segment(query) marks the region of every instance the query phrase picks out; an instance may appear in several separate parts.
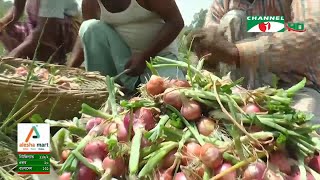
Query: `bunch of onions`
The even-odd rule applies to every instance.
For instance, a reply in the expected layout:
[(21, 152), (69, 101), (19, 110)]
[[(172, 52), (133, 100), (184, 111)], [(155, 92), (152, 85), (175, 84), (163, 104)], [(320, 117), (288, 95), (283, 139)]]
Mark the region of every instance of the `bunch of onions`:
[(165, 85), (165, 80), (162, 78), (158, 76), (154, 75), (152, 75), (150, 79), (146, 84), (146, 89), (148, 94), (154, 96), (158, 95), (164, 92), (166, 88)]
[(244, 172), (243, 177), (244, 180), (260, 180), (264, 179), (264, 175), (266, 171), (266, 165), (264, 163), (260, 162), (257, 162), (250, 164)]
[(199, 131), (199, 133), (205, 136), (209, 136), (215, 129), (216, 128), (215, 124), (212, 119), (206, 117), (202, 117), (197, 123), (197, 127)]
[(213, 144), (207, 143), (203, 145), (200, 150), (200, 158), (203, 163), (204, 164), (208, 167), (214, 169), (215, 169), (222, 165), (223, 161), (223, 157), (222, 154), (219, 149), (214, 146)]

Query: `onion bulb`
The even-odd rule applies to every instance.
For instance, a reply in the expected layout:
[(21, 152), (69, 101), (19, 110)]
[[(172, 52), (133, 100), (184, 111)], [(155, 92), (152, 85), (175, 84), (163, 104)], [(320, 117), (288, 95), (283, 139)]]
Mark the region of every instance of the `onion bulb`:
[(15, 69), (15, 73), (19, 76), (25, 76), (29, 73), (28, 72), (27, 68), (20, 66), (22, 67), (19, 67)]
[(107, 136), (117, 132), (117, 124), (115, 122), (111, 122), (109, 123), (108, 123), (104, 129), (103, 134), (103, 135)]
[(164, 92), (165, 90), (165, 83), (164, 79), (158, 76), (154, 75), (152, 75), (150, 79), (146, 84), (146, 89), (148, 94), (153, 96), (158, 95)]
[(187, 180), (187, 179), (186, 175), (182, 172), (180, 172), (176, 174), (174, 178), (174, 180)]
[(183, 153), (182, 162), (183, 165), (188, 165), (190, 161), (191, 163), (195, 158), (196, 157), (200, 157), (201, 146), (197, 143), (193, 142), (190, 142), (186, 144), (183, 148), (182, 153)]
[[(97, 174), (92, 170), (81, 163), (79, 165), (79, 169), (78, 176), (77, 180), (96, 180), (97, 176)], [(92, 163), (93, 161), (91, 159), (87, 159), (89, 163)]]
[[(223, 172), (228, 169), (232, 167), (232, 165), (228, 163), (224, 163), (214, 171), (216, 174), (216, 175)], [(235, 171), (232, 172), (227, 174), (218, 180), (236, 180), (237, 176), (235, 175), (237, 175)]]
[(208, 167), (214, 169), (222, 165), (223, 161), (223, 157), (222, 154), (219, 149), (214, 146), (213, 144), (207, 143), (201, 147), (200, 156), (201, 161)]
[(319, 173), (320, 173), (320, 156), (318, 155), (314, 157), (310, 160), (309, 165), (312, 169)]
[(283, 152), (279, 151), (276, 151), (270, 154), (270, 163), (274, 165), (279, 168), (280, 171), (284, 173), (289, 174), (291, 173), (291, 166), (289, 162), (287, 154)]
[(167, 169), (171, 167), (174, 163), (175, 159), (176, 159), (175, 154), (177, 151), (177, 149), (174, 149), (172, 150), (166, 155), (162, 161), (162, 166), (160, 166), (164, 169)]
[(253, 104), (247, 104), (247, 105), (243, 107), (244, 112), (248, 113), (249, 114), (253, 113), (257, 113), (261, 112), (259, 107), (257, 105)]
[(71, 173), (70, 172), (67, 172), (63, 173), (60, 177), (59, 175), (59, 180), (71, 180)]
[(198, 123), (197, 122), (197, 127), (199, 131), (199, 133), (205, 136), (209, 136), (215, 129), (215, 123), (210, 118), (204, 117), (203, 118), (202, 117)]
[(106, 156), (108, 152), (107, 149), (107, 145), (102, 141), (93, 141), (89, 143), (85, 146), (85, 147), (83, 151), (85, 157), (86, 157), (93, 160), (96, 159), (100, 159), (102, 161)]
[(104, 120), (104, 119), (96, 117), (94, 118), (89, 119), (86, 125), (86, 131), (89, 132), (92, 128), (101, 124)]
[(184, 80), (181, 80), (174, 79), (170, 80), (165, 80), (165, 86), (166, 88), (181, 87), (191, 87), (191, 86), (188, 81)]
[(258, 162), (250, 164), (244, 172), (243, 177), (244, 180), (263, 180), (265, 172), (266, 172), (266, 166), (265, 164), (260, 162)]
[(197, 120), (201, 117), (201, 113), (202, 115), (200, 104), (195, 101), (189, 100), (185, 100), (187, 101), (184, 101), (182, 106), (181, 109), (181, 113), (184, 118), (189, 121), (193, 121)]
[(119, 177), (124, 174), (126, 166), (124, 161), (123, 159), (119, 157), (115, 159), (109, 158), (111, 157), (106, 157), (103, 161), (103, 169), (104, 169), (108, 172), (114, 177)]
[(67, 150), (63, 150), (61, 154), (61, 158), (62, 162), (66, 162), (65, 161), (68, 157), (71, 151), (68, 149)]
[[(146, 131), (147, 129), (148, 131), (154, 128), (156, 124), (155, 120), (153, 116), (152, 110), (143, 107), (137, 110), (133, 113), (133, 130), (138, 127), (144, 127)], [(126, 113), (128, 114), (124, 117), (124, 121), (125, 128), (129, 130), (130, 122), (130, 113)]]
[(182, 102), (181, 95), (179, 91), (180, 90), (176, 90), (172, 88), (169, 88), (165, 90), (163, 98), (164, 103), (168, 104), (180, 110), (182, 106)]

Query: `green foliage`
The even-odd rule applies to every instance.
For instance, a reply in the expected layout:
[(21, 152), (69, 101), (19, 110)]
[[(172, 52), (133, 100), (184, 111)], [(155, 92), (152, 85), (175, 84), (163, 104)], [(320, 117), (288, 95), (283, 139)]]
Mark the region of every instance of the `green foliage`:
[(194, 14), (194, 15), (193, 19), (194, 18), (189, 27), (190, 28), (200, 28), (204, 26), (206, 14), (207, 14), (208, 10), (201, 9), (198, 13)]
[(12, 3), (13, 2), (9, 1), (0, 0), (0, 17), (3, 17), (4, 15), (7, 11), (12, 5)]

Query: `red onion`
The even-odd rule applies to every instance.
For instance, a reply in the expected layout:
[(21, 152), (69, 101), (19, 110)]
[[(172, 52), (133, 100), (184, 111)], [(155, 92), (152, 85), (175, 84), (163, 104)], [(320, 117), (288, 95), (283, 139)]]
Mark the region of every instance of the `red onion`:
[(128, 141), (129, 131), (129, 126), (127, 129), (126, 127), (124, 123), (125, 122), (121, 122), (117, 124), (117, 138), (119, 142), (126, 142)]
[(63, 150), (61, 154), (61, 159), (63, 163), (68, 157), (71, 151), (69, 150)]
[(183, 148), (182, 153), (183, 151), (182, 164), (185, 165), (189, 165), (187, 164), (196, 158), (194, 157), (200, 157), (201, 150), (201, 146), (198, 144), (194, 142), (189, 142), (191, 143), (187, 143)]
[[(81, 163), (80, 162), (79, 167), (78, 178), (76, 179), (81, 180), (96, 180), (97, 176), (97, 174), (92, 170)], [(90, 159), (86, 159), (90, 162), (88, 163), (90, 163), (94, 162)]]
[(174, 180), (188, 180), (186, 176), (183, 172), (180, 172), (176, 174), (174, 178)]
[(218, 167), (223, 163), (223, 159), (222, 154), (219, 149), (214, 146), (213, 144), (207, 143), (201, 147), (200, 156), (201, 161), (208, 167), (214, 169)]
[(183, 101), (183, 104), (181, 108), (181, 113), (184, 118), (189, 121), (193, 121), (197, 120), (201, 117), (201, 113), (202, 114), (200, 105), (196, 101), (188, 100), (187, 101)]
[(144, 148), (152, 145), (152, 144), (149, 140), (144, 137), (142, 137), (141, 142), (141, 148)]
[(152, 75), (150, 79), (146, 84), (146, 89), (148, 94), (153, 96), (158, 95), (164, 92), (165, 90), (165, 83), (164, 79), (158, 76), (154, 75)]
[(117, 124), (113, 122), (109, 122), (111, 123), (108, 123), (104, 129), (103, 134), (103, 135), (107, 136), (112, 134), (116, 132), (117, 132)]
[(103, 161), (103, 167), (105, 170), (110, 172), (112, 176), (117, 177), (119, 177), (124, 174), (126, 166), (124, 160), (121, 158), (111, 159), (110, 157), (106, 157)]
[(164, 103), (168, 104), (180, 110), (182, 106), (182, 102), (181, 95), (179, 91), (180, 90), (174, 90), (173, 88), (169, 88), (165, 90), (163, 98)]
[(19, 67), (15, 69), (15, 73), (20, 76), (25, 76), (29, 73), (28, 72), (27, 68), (20, 66), (22, 67)]
[(197, 124), (198, 129), (200, 134), (204, 135), (205, 136), (209, 136), (215, 129), (215, 123), (209, 118), (203, 117)]
[(276, 151), (270, 154), (270, 163), (274, 165), (279, 168), (280, 171), (284, 173), (289, 174), (291, 173), (291, 166), (288, 160), (288, 157), (286, 153), (280, 151)]
[(309, 165), (309, 167), (316, 171), (316, 172), (320, 173), (320, 156), (318, 155), (314, 157), (310, 160)]
[(181, 87), (191, 87), (191, 86), (188, 81), (182, 80), (173, 79), (171, 80), (165, 80), (165, 86), (166, 88)]
[(44, 68), (40, 68), (42, 69), (39, 69), (37, 73), (37, 77), (44, 80), (48, 80), (49, 78), (49, 71), (46, 69)]
[(71, 173), (70, 172), (67, 172), (63, 173), (60, 177), (59, 175), (59, 180), (71, 180)]
[(103, 122), (105, 120), (101, 118), (96, 117), (98, 118), (94, 117), (96, 118), (92, 118), (87, 122), (86, 127), (86, 131), (89, 132), (93, 127), (97, 126)]
[(253, 104), (247, 104), (247, 105), (243, 107), (243, 109), (246, 113), (250, 114), (251, 113), (257, 113), (261, 112), (259, 107), (257, 105)]
[(165, 157), (162, 161), (162, 166), (160, 166), (164, 169), (167, 169), (171, 167), (174, 163), (175, 159), (176, 159), (175, 154), (177, 151), (177, 149), (173, 149), (175, 150), (170, 151)]
[(106, 156), (108, 152), (107, 149), (107, 145), (102, 141), (94, 141), (89, 143), (85, 146), (85, 147), (83, 151), (85, 157), (86, 157), (93, 160), (96, 159), (100, 159), (102, 161)]
[[(141, 108), (137, 110), (133, 113), (133, 129), (137, 128), (138, 127), (143, 127), (148, 131), (154, 128), (156, 124), (155, 120), (154, 119), (153, 114), (151, 110), (146, 108)], [(130, 113), (126, 113), (128, 114), (124, 117), (124, 124), (127, 130), (128, 128), (129, 130), (130, 122)]]
[[(294, 176), (289, 179), (291, 180), (301, 180), (300, 173), (301, 172), (297, 172)], [(307, 173), (307, 180), (316, 180), (308, 171)]]
[(172, 174), (172, 170), (168, 169), (164, 170), (160, 170), (156, 172), (158, 173), (156, 173), (154, 179), (157, 180), (172, 180), (173, 178)]
[[(232, 167), (232, 165), (228, 163), (224, 163), (214, 171), (217, 174), (215, 175), (219, 174)], [(234, 171), (232, 172), (227, 174), (218, 180), (236, 180), (237, 176), (236, 172)]]
[(253, 163), (248, 166), (243, 175), (243, 179), (246, 180), (264, 180), (264, 175), (266, 170), (266, 166), (265, 164), (260, 162), (255, 162), (257, 163)]

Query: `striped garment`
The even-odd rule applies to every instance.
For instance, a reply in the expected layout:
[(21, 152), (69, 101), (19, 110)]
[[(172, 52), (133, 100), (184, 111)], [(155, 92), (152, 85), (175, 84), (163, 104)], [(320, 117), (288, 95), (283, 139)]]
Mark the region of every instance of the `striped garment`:
[[(52, 64), (53, 63), (62, 64), (66, 64), (66, 54), (72, 50), (75, 40), (77, 36), (80, 25), (80, 21), (78, 17), (65, 16), (65, 18), (60, 21), (57, 25), (60, 32), (58, 32), (61, 38), (57, 40), (56, 45), (57, 51), (56, 53), (57, 57), (60, 57), (59, 60), (53, 60)], [(25, 10), (26, 8), (26, 12), (27, 18), (24, 22), (19, 22), (15, 23), (12, 27), (7, 27), (6, 31), (6, 35), (18, 42), (21, 43), (26, 39), (37, 26), (38, 15), (40, 8), (40, 0), (27, 0)], [(7, 38), (1, 42), (5, 44), (11, 42), (6, 42), (6, 40), (11, 41)], [(7, 51), (11, 51), (13, 49), (7, 49)]]
[(219, 19), (227, 12), (232, 9), (241, 8), (248, 11), (248, 15), (265, 15), (269, 16), (274, 15), (283, 15), (287, 21), (304, 23), (306, 30), (305, 32), (296, 32), (290, 31), (275, 33), (268, 36), (263, 36), (237, 43), (236, 45), (239, 51), (240, 59), (240, 65), (246, 67), (250, 67), (253, 72), (256, 72), (257, 68), (262, 65), (277, 75), (280, 79), (280, 83), (289, 86), (298, 82), (305, 76), (308, 80), (307, 85), (320, 91), (320, 5), (320, 0), (255, 0), (253, 4), (250, 3), (244, 0), (233, 1), (227, 0), (217, 0), (213, 5), (207, 18), (206, 23), (219, 23)]

